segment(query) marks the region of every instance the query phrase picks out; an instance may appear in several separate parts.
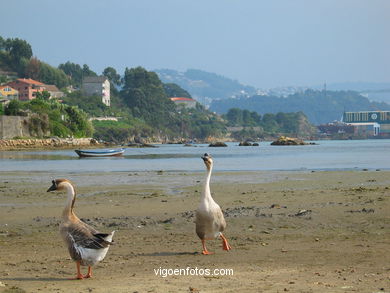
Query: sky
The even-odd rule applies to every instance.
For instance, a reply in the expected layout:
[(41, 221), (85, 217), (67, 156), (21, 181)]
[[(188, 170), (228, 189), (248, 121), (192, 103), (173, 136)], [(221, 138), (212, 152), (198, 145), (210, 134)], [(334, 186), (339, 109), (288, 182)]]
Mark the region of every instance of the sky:
[(65, 1), (45, 0), (0, 0), (1, 13), (0, 22), (0, 35), (4, 38), (20, 38), (29, 42), (33, 49), (33, 54), (41, 60), (55, 66), (70, 61), (81, 65), (86, 64), (99, 75), (107, 66), (114, 67), (121, 75), (128, 68), (141, 66), (149, 70), (162, 69), (172, 69), (182, 71), (189, 69), (199, 69), (225, 76), (237, 80), (242, 83), (264, 89), (281, 86), (312, 86), (325, 83), (350, 82), (390, 82), (390, 1), (386, 0), (69, 0)]

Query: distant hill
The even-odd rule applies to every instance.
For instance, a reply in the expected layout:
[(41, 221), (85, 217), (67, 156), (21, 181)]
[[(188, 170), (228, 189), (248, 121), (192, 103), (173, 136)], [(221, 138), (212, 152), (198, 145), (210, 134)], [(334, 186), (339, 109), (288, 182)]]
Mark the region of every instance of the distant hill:
[(193, 98), (204, 104), (210, 104), (212, 100), (219, 99), (226, 99), (239, 96), (251, 96), (256, 94), (256, 88), (243, 85), (237, 81), (217, 74), (195, 69), (189, 69), (183, 73), (175, 70), (165, 69), (160, 69), (155, 71), (163, 83), (175, 83), (190, 93)]
[[(330, 90), (348, 90), (361, 92), (374, 91), (381, 91), (385, 90), (390, 91), (390, 83), (383, 83), (363, 82), (345, 82), (341, 83), (332, 83), (327, 85), (327, 89)], [(319, 87), (317, 87), (322, 89), (323, 85)]]
[(260, 114), (284, 112), (297, 112), (301, 111), (305, 113), (311, 123), (316, 125), (331, 122), (335, 120), (340, 120), (344, 111), (356, 111), (379, 110), (390, 110), (390, 105), (385, 103), (371, 102), (365, 97), (354, 91), (330, 91), (306, 90), (305, 92), (297, 93), (290, 95), (286, 98), (273, 96), (254, 96), (250, 98), (243, 98), (213, 101), (210, 107), (211, 110), (221, 114), (226, 113), (229, 109), (234, 108), (246, 109), (251, 111), (255, 111)]
[[(360, 93), (371, 101), (390, 103), (390, 83), (386, 83), (362, 82), (345, 82), (341, 83), (332, 83), (327, 85), (327, 89), (335, 91), (345, 90), (349, 90), (356, 91)], [(324, 85), (313, 87), (316, 89), (322, 89)]]

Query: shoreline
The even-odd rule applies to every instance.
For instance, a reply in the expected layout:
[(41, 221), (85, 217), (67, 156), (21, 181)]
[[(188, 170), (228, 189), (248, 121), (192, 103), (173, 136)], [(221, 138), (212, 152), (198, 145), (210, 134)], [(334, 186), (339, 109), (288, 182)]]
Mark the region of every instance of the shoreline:
[[(72, 149), (76, 147), (89, 148), (103, 148), (119, 146), (118, 144), (106, 142), (104, 143), (100, 143), (92, 138), (62, 138), (54, 137), (52, 138), (31, 138), (9, 139), (0, 139), (0, 151), (15, 151), (38, 150), (51, 150)], [(371, 140), (390, 139), (380, 137), (362, 138), (350, 139), (348, 138), (344, 139), (336, 138), (334, 139), (317, 137), (319, 138), (303, 138), (303, 141), (310, 142), (306, 144), (310, 146), (312, 141), (326, 141), (339, 140), (343, 141), (356, 140)], [(180, 144), (185, 145), (184, 140), (177, 140), (177, 142), (166, 142), (158, 141), (145, 143), (144, 146), (136, 144), (127, 146), (124, 147), (133, 148), (139, 148), (150, 147), (147, 145), (176, 144)], [(209, 144), (213, 142), (227, 142), (240, 144), (240, 141), (233, 140), (224, 138), (226, 139), (207, 140), (199, 143), (202, 144)], [(270, 144), (278, 139), (278, 137), (267, 137), (256, 142), (269, 142)], [(189, 148), (192, 145), (188, 145)]]

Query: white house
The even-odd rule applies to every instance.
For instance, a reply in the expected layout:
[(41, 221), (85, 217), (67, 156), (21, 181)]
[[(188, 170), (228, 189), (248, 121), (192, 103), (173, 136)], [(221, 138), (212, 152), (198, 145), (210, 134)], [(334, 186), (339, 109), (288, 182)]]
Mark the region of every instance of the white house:
[(107, 77), (103, 76), (88, 76), (90, 77), (84, 77), (82, 85), (82, 89), (84, 93), (90, 96), (93, 95), (97, 95), (102, 97), (102, 101), (106, 106), (110, 106), (110, 83)]

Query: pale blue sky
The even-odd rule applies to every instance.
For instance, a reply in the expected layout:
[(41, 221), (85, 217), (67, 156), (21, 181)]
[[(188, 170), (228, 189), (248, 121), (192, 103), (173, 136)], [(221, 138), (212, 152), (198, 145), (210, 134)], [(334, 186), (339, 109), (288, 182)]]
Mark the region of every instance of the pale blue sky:
[(149, 70), (166, 68), (184, 71), (189, 68), (200, 69), (220, 74), (260, 88), (295, 85), (304, 86), (347, 81), (390, 82), (390, 1), (386, 0), (184, 0), (70, 0), (63, 1), (46, 0), (0, 0), (1, 9), (0, 26), (0, 35), (4, 37), (21, 38), (26, 40), (32, 45), (34, 54), (40, 59), (56, 66), (67, 61), (88, 65), (99, 74), (106, 66), (112, 66), (122, 73), (125, 67), (143, 66)]

